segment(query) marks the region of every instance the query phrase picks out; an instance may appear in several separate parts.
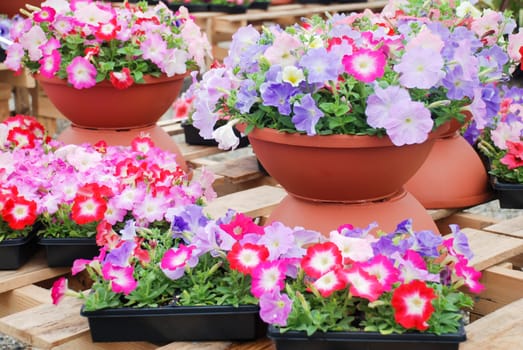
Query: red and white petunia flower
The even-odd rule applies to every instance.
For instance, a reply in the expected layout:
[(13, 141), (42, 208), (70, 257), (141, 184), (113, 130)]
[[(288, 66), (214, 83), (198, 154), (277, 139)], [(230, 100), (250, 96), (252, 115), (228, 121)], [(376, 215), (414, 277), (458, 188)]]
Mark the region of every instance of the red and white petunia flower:
[(107, 208), (107, 203), (105, 199), (99, 195), (88, 196), (78, 195), (74, 199), (71, 211), (71, 217), (74, 222), (80, 225), (98, 221), (103, 220), (105, 212)]
[(12, 143), (19, 148), (34, 148), (35, 144), (36, 137), (31, 131), (21, 127), (15, 127), (10, 129), (7, 136), (7, 140)]
[(136, 289), (138, 283), (133, 276), (134, 270), (133, 266), (122, 267), (110, 264), (111, 263), (105, 263), (102, 268), (102, 274), (104, 279), (111, 281), (111, 288), (113, 292), (118, 293), (123, 293), (126, 295), (130, 293)]
[(140, 153), (146, 154), (148, 153), (150, 149), (155, 147), (154, 143), (150, 137), (145, 136), (141, 136), (133, 139), (131, 143), (131, 147), (133, 151), (138, 152), (142, 152)]
[(261, 263), (267, 260), (269, 253), (268, 249), (264, 246), (257, 245), (250, 243), (241, 244), (238, 242), (236, 242), (228, 253), (227, 256), (231, 269), (240, 271), (245, 274), (249, 274)]
[(118, 89), (124, 89), (128, 88), (133, 85), (134, 81), (130, 71), (129, 68), (125, 67), (120, 72), (116, 72), (114, 71), (110, 72), (110, 80), (113, 86)]
[(484, 285), (482, 285), (479, 281), (481, 277), (482, 273), (473, 267), (467, 265), (466, 260), (462, 260), (455, 264), (455, 272), (457, 276), (463, 278), (465, 283), (469, 288), (471, 292), (475, 293), (479, 293), (485, 289)]
[(340, 277), (344, 279), (349, 285), (349, 290), (352, 295), (367, 299), (372, 302), (376, 300), (380, 297), (383, 292), (382, 287), (375, 276), (371, 275), (365, 271), (357, 265), (353, 265), (350, 269), (340, 270), (339, 273)]
[(274, 261), (270, 262), (266, 261), (261, 263), (252, 270), (252, 278), (251, 291), (254, 296), (258, 298), (265, 293), (271, 292), (275, 290), (280, 291), (284, 288), (284, 284), (286, 265), (279, 261)]
[(35, 201), (25, 199), (24, 197), (18, 196), (13, 196), (3, 203), (1, 213), (3, 218), (13, 230), (20, 230), (32, 225), (36, 222), (37, 216), (37, 205)]
[(346, 288), (347, 284), (344, 278), (340, 274), (333, 270), (331, 270), (313, 282), (313, 285), (324, 298), (328, 297), (336, 291)]
[(391, 302), (395, 312), (394, 316), (397, 323), (408, 329), (412, 329), (413, 328), (422, 331), (426, 330), (429, 326), (428, 321), (434, 311), (432, 300), (436, 299), (436, 295), (433, 289), (427, 286), (425, 282), (419, 280), (415, 280), (411, 282), (400, 286), (394, 290)]
[(307, 248), (306, 255), (302, 258), (301, 265), (306, 274), (314, 278), (318, 278), (330, 271), (335, 270), (342, 267), (342, 255), (337, 245), (331, 242), (325, 242), (316, 244)]

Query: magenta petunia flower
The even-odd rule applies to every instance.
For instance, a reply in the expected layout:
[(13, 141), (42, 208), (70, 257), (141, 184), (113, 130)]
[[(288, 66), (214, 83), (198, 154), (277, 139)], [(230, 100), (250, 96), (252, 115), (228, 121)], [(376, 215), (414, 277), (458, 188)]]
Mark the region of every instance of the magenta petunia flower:
[(386, 63), (386, 56), (380, 51), (365, 49), (356, 50), (352, 55), (347, 55), (343, 57), (342, 62), (347, 73), (355, 77), (356, 79), (366, 83), (372, 82), (383, 76)]
[(134, 271), (134, 266), (129, 266), (125, 267), (115, 266), (109, 263), (105, 263), (102, 268), (102, 274), (104, 279), (111, 281), (111, 290), (116, 293), (122, 293), (127, 295), (136, 289), (138, 282), (134, 279), (133, 275)]
[(50, 78), (54, 77), (54, 76), (59, 69), (60, 69), (61, 57), (59, 52), (55, 50), (49, 55), (45, 56), (41, 59), (39, 60), (40, 66), (40, 73), (45, 77)]
[(78, 89), (90, 88), (96, 84), (96, 76), (97, 72), (95, 66), (91, 64), (88, 60), (80, 56), (73, 58), (70, 64), (66, 69), (68, 76), (68, 82)]
[(56, 305), (62, 300), (65, 295), (65, 293), (67, 289), (67, 279), (64, 277), (59, 277), (53, 284), (51, 290), (51, 295), (53, 304)]
[(469, 287), (470, 291), (474, 293), (478, 293), (482, 292), (486, 287), (479, 282), (480, 278), (481, 280), (482, 273), (473, 267), (467, 265), (465, 261), (459, 261), (455, 266), (455, 271), (457, 276), (463, 278), (465, 284)]
[(46, 6), (42, 6), (40, 11), (35, 12), (33, 15), (33, 20), (38, 23), (45, 22), (53, 22), (56, 14), (56, 10), (52, 7)]
[(252, 270), (252, 280), (251, 291), (254, 296), (259, 298), (263, 294), (276, 290), (278, 291), (282, 290), (284, 286), (285, 270), (285, 265), (279, 261), (267, 261), (261, 263)]

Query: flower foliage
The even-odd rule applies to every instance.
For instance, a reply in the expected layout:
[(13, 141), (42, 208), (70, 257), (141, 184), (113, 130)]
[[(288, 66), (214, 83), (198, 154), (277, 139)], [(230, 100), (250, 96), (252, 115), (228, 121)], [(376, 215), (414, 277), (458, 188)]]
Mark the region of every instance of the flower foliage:
[[(254, 268), (253, 276), (264, 275), (261, 279), (253, 279), (252, 289), (260, 301), (260, 315), (265, 322), (276, 326), (283, 332), (290, 330), (305, 331), (309, 335), (319, 331), (342, 331), (359, 330), (379, 332), (384, 334), (405, 332), (411, 330), (440, 334), (456, 332), (460, 326), (463, 315), (461, 310), (471, 308), (473, 304), (473, 299), (459, 288), (465, 285), (473, 292), (479, 293), (484, 287), (478, 282), (481, 274), (472, 267), (469, 262), (472, 255), (465, 235), (457, 225), (451, 225), (452, 233), (443, 237), (430, 231), (413, 232), (411, 220), (405, 220), (399, 224), (394, 232), (370, 234), (375, 225), (362, 229), (344, 225), (315, 243), (310, 242), (298, 257), (273, 259)], [(288, 250), (295, 251), (296, 245)], [(258, 284), (263, 286), (261, 293)]]
[(42, 1), (41, 8), (30, 6), (31, 12), (23, 11), (27, 18), (12, 25), (11, 36), (14, 43), (9, 46), (5, 63), (8, 68), (17, 71), (24, 67), (45, 77), (57, 77), (65, 79), (77, 89), (89, 88), (104, 80), (110, 81), (115, 87), (121, 89), (129, 87), (134, 83), (142, 83), (144, 75), (159, 76), (163, 74), (170, 76), (205, 67), (205, 59), (210, 53), (210, 45), (206, 36), (195, 23), (183, 6), (175, 15), (162, 1), (156, 6), (148, 7), (146, 0), (132, 5), (125, 1), (123, 5), (115, 5), (108, 2), (85, 0), (78, 1), (56, 0)]
[[(293, 255), (276, 244), (279, 234), (284, 234), (282, 240), (289, 243), (283, 246), (292, 246), (292, 230), (277, 226), (263, 228), (254, 223), (252, 219), (240, 213), (229, 212), (217, 220), (205, 216), (200, 205), (172, 206), (166, 213), (170, 226), (150, 228), (138, 226), (135, 221), (128, 221), (123, 229), (118, 232), (111, 229), (98, 233), (98, 241), (104, 242), (99, 256), (91, 260), (76, 260), (72, 269), (73, 275), (85, 269), (94, 282), (88, 293), (68, 290), (63, 279), (56, 280), (53, 290), (54, 303), (58, 303), (66, 294), (85, 299), (84, 310), (124, 307), (146, 307), (188, 305), (234, 305), (257, 304), (256, 292), (251, 294), (251, 280), (263, 280), (270, 284), (270, 276), (285, 273), (280, 268), (271, 265), (270, 261)], [(263, 266), (272, 273), (265, 278), (253, 268)], [(260, 284), (260, 291), (267, 287)]]
[(250, 26), (241, 28), (234, 34), (228, 57), (224, 61), (224, 66), (209, 70), (193, 86), (195, 112), (192, 117), (202, 136), (208, 138), (220, 136), (212, 128), (218, 119), (229, 116), (236, 122), (247, 122), (247, 132), (254, 127), (266, 127), (288, 132), (298, 132), (310, 135), (351, 134), (388, 135), (396, 146), (424, 142), (429, 132), (450, 119), (464, 120), (463, 111), (467, 111), (480, 120), (485, 119), (487, 98), (483, 93), (490, 83), (506, 77), (518, 57), (508, 57), (507, 44), (502, 38), (514, 30), (514, 21), (498, 13), (495, 23), (487, 22), (496, 29), (484, 34), (473, 27), (491, 20), (487, 16), (448, 26), (436, 18), (409, 16), (400, 11), (376, 14), (366, 10), (363, 14), (336, 14), (324, 20), (317, 17), (283, 29), (276, 26), (264, 27), (261, 32)]
[(132, 218), (141, 226), (149, 227), (165, 221), (165, 210), (173, 205), (202, 204), (216, 196), (212, 188), (213, 175), (204, 170), (199, 182), (189, 181), (187, 175), (178, 167), (175, 154), (157, 148), (149, 137), (136, 137), (129, 146), (108, 146), (102, 141), (94, 145), (66, 145), (47, 137), (42, 126), (33, 117), (17, 116), (6, 119), (0, 126), (1, 153), (0, 184), (3, 211), (13, 213), (13, 201), (24, 199), (31, 202), (27, 207), (27, 219), (22, 219), (21, 215), (24, 211), (19, 207), (16, 218), (11, 215), (3, 217), (13, 229), (37, 219), (43, 225), (40, 235), (47, 237), (95, 237), (101, 221), (111, 226), (123, 227), (125, 221)]
[(476, 141), (477, 147), (488, 160), (489, 166), (489, 173), (496, 177), (503, 182), (514, 183), (523, 183), (523, 88), (517, 87), (509, 87), (505, 86), (500, 88), (500, 98), (501, 100), (499, 112), (490, 124), (481, 131)]

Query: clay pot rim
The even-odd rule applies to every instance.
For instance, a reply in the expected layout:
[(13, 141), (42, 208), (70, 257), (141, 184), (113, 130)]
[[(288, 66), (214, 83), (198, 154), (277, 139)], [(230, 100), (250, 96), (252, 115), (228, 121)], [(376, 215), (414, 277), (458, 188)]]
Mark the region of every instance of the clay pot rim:
[[(364, 148), (387, 147), (393, 146), (393, 144), (388, 136), (354, 135), (318, 135), (303, 137), (306, 134), (296, 133), (291, 133), (269, 128), (255, 128), (247, 135), (256, 139), (284, 144), (315, 148), (319, 147), (328, 148)], [(446, 133), (451, 123), (447, 122), (431, 132), (428, 137), (427, 141), (437, 139)], [(245, 131), (246, 123), (239, 123), (237, 126), (240, 131)], [(422, 144), (416, 144), (400, 146), (394, 146), (399, 147), (416, 146)]]
[[(143, 78), (146, 84), (136, 83), (130, 87), (136, 87), (148, 84), (153, 84), (166, 83), (170, 82), (174, 80), (185, 79), (190, 74), (190, 70), (185, 73), (181, 74), (176, 74), (170, 77), (164, 74), (158, 77), (150, 75), (144, 75)], [(37, 80), (44, 83), (49, 84), (73, 86), (68, 83), (66, 79), (62, 79), (56, 76), (49, 78), (45, 77), (39, 73), (33, 73), (33, 77)], [(96, 88), (97, 87), (115, 88), (109, 80), (105, 80), (96, 84)]]

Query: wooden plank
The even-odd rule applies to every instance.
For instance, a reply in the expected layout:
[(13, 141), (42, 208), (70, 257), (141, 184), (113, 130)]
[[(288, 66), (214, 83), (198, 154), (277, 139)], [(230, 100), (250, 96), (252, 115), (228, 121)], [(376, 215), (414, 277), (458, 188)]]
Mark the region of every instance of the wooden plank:
[(457, 212), (443, 218), (435, 219), (437, 225), (439, 229), (442, 234), (450, 233), (449, 224), (456, 224), (463, 228), (468, 227), (466, 228), (483, 229), (489, 226), (499, 222), (500, 220), (476, 214), (461, 212)]
[(249, 155), (237, 159), (233, 159), (210, 166), (207, 167), (207, 169), (215, 174), (225, 177), (226, 179), (235, 184), (259, 178), (264, 176), (259, 170), (257, 162), (257, 159), (255, 155)]
[(81, 336), (64, 344), (54, 347), (53, 346), (53, 350), (151, 350), (158, 349), (158, 346), (151, 343), (143, 342), (101, 342), (93, 343), (92, 341), (90, 331)]
[(181, 125), (181, 121), (172, 119), (165, 119), (157, 122), (157, 126), (158, 125), (171, 136), (178, 135), (183, 133), (183, 129)]
[(18, 288), (11, 291), (0, 294), (0, 317), (19, 312), (43, 304), (50, 304), (52, 300), (50, 296), (50, 290), (34, 285), (29, 285), (27, 286)]
[(157, 348), (157, 350), (227, 350), (231, 349), (231, 342), (174, 342), (167, 345)]
[(219, 197), (212, 202), (206, 207), (204, 209), (205, 212), (213, 217), (218, 217), (224, 215), (229, 208), (243, 213), (252, 217), (256, 217), (268, 215), (276, 205), (280, 203), (282, 199), (286, 196), (286, 192), (282, 188), (274, 186), (262, 186)]
[(480, 270), (484, 270), (489, 267), (500, 263), (506, 261), (510, 258), (523, 253), (523, 240), (512, 237), (495, 234), (480, 230), (466, 228), (462, 229), (468, 238), (471, 249), (474, 253), (474, 256), (471, 262), (476, 269)]
[(68, 342), (88, 332), (89, 329), (87, 319), (79, 315), (79, 311), (83, 301), (75, 298), (64, 298), (59, 305), (42, 305), (20, 312), (4, 317), (0, 319), (0, 332), (10, 335), (24, 342), (39, 348), (50, 349), (54, 347)]
[(45, 258), (45, 254), (44, 250), (40, 250), (32, 259), (17, 270), (0, 271), (0, 293), (2, 293), (17, 288), (62, 275), (67, 273), (70, 269), (68, 268), (50, 268), (47, 266), (47, 262)]
[(514, 350), (522, 348), (523, 322), (523, 298), (517, 301), (507, 305), (500, 309), (466, 326), (467, 341), (460, 344), (459, 350), (477, 350), (481, 349), (496, 350)]
[(523, 238), (523, 215), (507, 220), (505, 220), (500, 222), (484, 228), (484, 230), (515, 237)]
[(184, 142), (178, 142), (177, 144), (185, 160), (188, 161), (194, 159), (208, 156), (223, 152), (223, 150), (221, 150), (217, 147), (204, 146), (194, 145), (189, 145)]
[(523, 271), (512, 269), (511, 263), (509, 266), (494, 266), (483, 271), (481, 281), (485, 285), (486, 289), (481, 293), (475, 297), (474, 313), (481, 315), (487, 315), (510, 303), (523, 298)]

